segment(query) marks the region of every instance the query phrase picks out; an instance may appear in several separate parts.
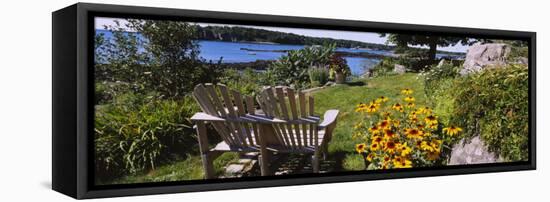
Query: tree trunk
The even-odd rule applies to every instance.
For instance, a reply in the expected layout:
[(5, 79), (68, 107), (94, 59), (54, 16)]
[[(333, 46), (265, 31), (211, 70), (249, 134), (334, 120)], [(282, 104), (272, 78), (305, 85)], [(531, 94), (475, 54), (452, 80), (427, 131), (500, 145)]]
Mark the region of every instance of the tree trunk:
[(437, 48), (437, 44), (436, 41), (432, 41), (431, 43), (430, 41), (429, 48), (430, 48), (429, 51), (429, 59), (431, 63), (435, 63), (436, 57)]

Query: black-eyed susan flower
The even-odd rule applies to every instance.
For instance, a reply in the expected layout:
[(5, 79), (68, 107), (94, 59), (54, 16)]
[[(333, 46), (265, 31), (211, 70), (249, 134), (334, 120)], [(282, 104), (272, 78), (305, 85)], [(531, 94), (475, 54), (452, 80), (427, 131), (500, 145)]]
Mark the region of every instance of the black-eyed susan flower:
[(438, 124), (437, 116), (433, 115), (429, 115), (427, 116), (426, 116), (424, 120), (427, 125)]
[(372, 142), (374, 143), (371, 143), (370, 147), (370, 151), (375, 151), (379, 150), (381, 146), (377, 143), (376, 142)]
[(412, 168), (412, 161), (408, 160), (410, 159), (402, 158), (397, 159), (397, 158), (393, 160), (393, 164), (394, 168)]
[(360, 154), (364, 152), (366, 148), (366, 144), (364, 143), (360, 143), (362, 144), (356, 144), (356, 151)]
[(380, 134), (381, 130), (382, 129), (378, 126), (376, 125), (374, 126), (369, 128), (368, 131), (373, 135), (375, 135)]
[(435, 150), (431, 145), (431, 144), (426, 141), (422, 141), (420, 145), (420, 148), (425, 151), (431, 152), (435, 152)]
[(399, 152), (401, 156), (406, 156), (410, 154), (412, 150), (407, 144), (406, 141), (405, 143), (398, 145), (397, 148), (398, 154)]
[(422, 139), (423, 137), (423, 131), (418, 129), (412, 128), (408, 128), (406, 129), (405, 130), (405, 136), (406, 134), (407, 138), (414, 139)]
[(432, 147), (434, 151), (439, 152), (440, 152), (440, 148), (441, 148), (442, 141), (437, 139), (435, 139), (430, 142), (430, 146)]
[(398, 134), (393, 131), (394, 130), (388, 129), (384, 129), (384, 139), (389, 140), (396, 137), (397, 135)]
[(361, 103), (357, 105), (355, 111), (356, 112), (362, 112), (366, 111), (367, 107), (367, 105), (362, 103)]
[(391, 127), (391, 122), (386, 120), (384, 120), (382, 121), (377, 125), (382, 129), (387, 129)]
[(385, 144), (384, 148), (383, 148), (385, 152), (392, 154), (395, 152), (396, 147), (396, 143), (393, 141), (387, 141)]
[(413, 90), (408, 88), (406, 88), (402, 90), (401, 93), (405, 95), (409, 95), (413, 93)]
[(441, 153), (436, 151), (431, 151), (433, 152), (427, 152), (426, 159), (432, 161), (439, 159)]
[(393, 105), (392, 108), (393, 109), (397, 111), (403, 112), (403, 106), (401, 104), (397, 103)]
[(379, 136), (375, 136), (372, 140), (373, 143), (381, 144), (383, 140), (383, 138)]
[(382, 96), (378, 98), (377, 97), (377, 102), (380, 103), (389, 101), (389, 98), (385, 97), (386, 96)]
[(415, 98), (411, 96), (407, 96), (409, 97), (405, 97), (404, 100), (406, 102), (410, 102), (408, 103), (415, 102)]
[(450, 127), (443, 128), (443, 132), (444, 132), (448, 135), (452, 136), (456, 135), (463, 130), (459, 127), (454, 126), (450, 126)]
[(380, 105), (377, 104), (373, 102), (371, 102), (366, 108), (366, 112), (371, 113), (373, 113), (377, 111)]
[(366, 158), (367, 161), (372, 162), (372, 161), (376, 156), (376, 154), (374, 153), (369, 153)]
[(407, 103), (406, 107), (409, 108), (414, 108), (415, 106), (416, 105), (412, 102), (408, 102), (410, 103)]

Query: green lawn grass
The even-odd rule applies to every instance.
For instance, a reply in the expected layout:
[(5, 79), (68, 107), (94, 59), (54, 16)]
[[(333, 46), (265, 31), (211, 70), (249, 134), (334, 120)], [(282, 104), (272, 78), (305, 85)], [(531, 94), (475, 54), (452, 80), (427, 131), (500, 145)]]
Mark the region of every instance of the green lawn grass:
[[(364, 161), (354, 150), (356, 141), (352, 140), (351, 136), (354, 124), (361, 119), (361, 114), (354, 111), (357, 104), (362, 102), (365, 103), (382, 96), (388, 97), (391, 103), (398, 102), (403, 103), (399, 92), (404, 88), (410, 88), (414, 90), (413, 96), (416, 98), (416, 103), (421, 106), (426, 104), (426, 98), (422, 80), (417, 79), (417, 74), (407, 73), (407, 74), (356, 80), (347, 84), (337, 85), (320, 90), (313, 93), (315, 100), (316, 113), (322, 116), (325, 111), (329, 109), (336, 109), (340, 110), (337, 126), (334, 132), (332, 141), (329, 144), (329, 153), (333, 154), (338, 152), (345, 153), (345, 158), (342, 162), (342, 167), (347, 170), (360, 170), (364, 169)], [(120, 178), (108, 183), (111, 184), (121, 184), (151, 182), (158, 182), (202, 179), (204, 175), (200, 156), (189, 156), (185, 160), (177, 161), (173, 163), (161, 166), (151, 171), (128, 176)], [(226, 165), (232, 162), (236, 162), (239, 157), (237, 153), (226, 153), (214, 160), (214, 165), (217, 175), (223, 175), (223, 170)]]
[(416, 98), (416, 104), (422, 106), (426, 105), (426, 96), (424, 92), (423, 79), (417, 79), (417, 74), (411, 73), (406, 74), (380, 77), (368, 79), (357, 80), (348, 84), (338, 85), (320, 90), (313, 93), (315, 100), (316, 113), (322, 115), (327, 109), (336, 109), (340, 110), (337, 127), (334, 132), (332, 140), (329, 144), (329, 153), (345, 152), (346, 156), (343, 162), (343, 168), (349, 170), (360, 170), (364, 169), (364, 165), (362, 157), (355, 153), (355, 144), (360, 143), (352, 139), (353, 125), (361, 119), (361, 114), (354, 111), (357, 104), (361, 103), (367, 103), (381, 96), (389, 97), (389, 103), (399, 102), (403, 105), (403, 101), (400, 92), (404, 88), (411, 88), (414, 92), (412, 96)]

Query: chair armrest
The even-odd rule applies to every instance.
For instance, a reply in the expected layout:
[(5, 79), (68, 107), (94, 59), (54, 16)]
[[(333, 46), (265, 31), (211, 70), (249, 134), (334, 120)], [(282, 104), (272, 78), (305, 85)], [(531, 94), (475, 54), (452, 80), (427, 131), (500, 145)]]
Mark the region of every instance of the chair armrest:
[(199, 113), (195, 113), (191, 118), (191, 121), (225, 121), (225, 119), (223, 118), (211, 115), (201, 112), (197, 112)]
[(322, 123), (320, 124), (319, 125), (320, 128), (325, 128), (329, 126), (335, 122), (339, 113), (339, 110), (327, 110), (324, 115), (324, 117)]

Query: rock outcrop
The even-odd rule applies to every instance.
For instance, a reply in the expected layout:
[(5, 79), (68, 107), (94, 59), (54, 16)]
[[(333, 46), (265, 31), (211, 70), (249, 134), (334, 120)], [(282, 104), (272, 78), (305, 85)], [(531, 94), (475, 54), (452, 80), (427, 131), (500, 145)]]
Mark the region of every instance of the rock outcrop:
[(475, 136), (477, 137), (472, 138), (469, 143), (465, 144), (464, 139), (459, 142), (453, 146), (450, 159), (448, 165), (455, 165), (474, 164), (493, 163), (500, 162), (503, 160), (493, 153), (489, 152), (483, 141), (479, 136)]
[(465, 75), (470, 73), (479, 71), (485, 68), (489, 68), (496, 67), (507, 64), (507, 60), (511, 50), (510, 46), (506, 44), (494, 43), (490, 44), (476, 44), (470, 47), (467, 52), (463, 68), (460, 72), (461, 75)]
[(396, 64), (394, 65), (394, 69), (393, 71), (399, 74), (404, 74), (406, 71), (406, 67), (404, 65)]

